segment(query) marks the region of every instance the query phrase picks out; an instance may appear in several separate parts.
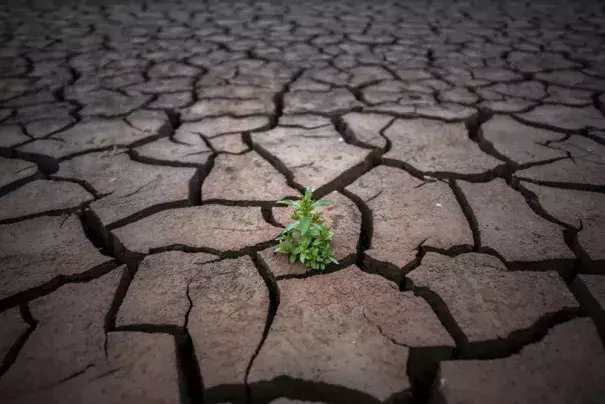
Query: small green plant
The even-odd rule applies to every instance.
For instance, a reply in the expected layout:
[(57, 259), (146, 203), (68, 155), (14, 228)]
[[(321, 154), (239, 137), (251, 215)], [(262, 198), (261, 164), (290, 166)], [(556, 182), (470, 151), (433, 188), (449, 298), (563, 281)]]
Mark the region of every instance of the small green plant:
[(325, 223), (321, 213), (314, 210), (318, 207), (331, 204), (331, 201), (323, 200), (313, 201), (312, 196), (312, 187), (307, 187), (301, 199), (297, 201), (287, 200), (281, 200), (277, 203), (295, 208), (291, 218), (295, 221), (287, 226), (278, 238), (279, 245), (275, 251), (280, 253), (289, 254), (291, 263), (295, 262), (298, 257), (306, 267), (323, 270), (328, 263), (332, 262), (337, 264), (332, 248), (332, 231)]

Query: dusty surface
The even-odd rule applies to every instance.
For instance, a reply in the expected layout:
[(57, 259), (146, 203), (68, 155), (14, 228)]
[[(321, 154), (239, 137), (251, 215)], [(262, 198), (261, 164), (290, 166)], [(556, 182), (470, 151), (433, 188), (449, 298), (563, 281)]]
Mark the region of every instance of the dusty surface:
[[(248, 403), (525, 403), (603, 403), (605, 364), (605, 53), (605, 8), (597, 2), (353, 1), (194, 2), (189, 0), (16, 2), (0, 5), (0, 402), (13, 404)], [(314, 272), (273, 253), (276, 237), (288, 223), (291, 211), (275, 203), (309, 185), (335, 204), (321, 209), (334, 231), (334, 251), (340, 263)]]
[[(603, 362), (605, 358), (605, 352), (590, 320), (586, 319), (578, 319), (554, 327), (542, 341), (524, 348), (517, 354), (502, 360), (470, 361), (446, 361), (441, 364), (439, 384), (439, 389), (447, 403), (483, 403), (487, 402), (510, 403), (518, 403), (527, 402), (527, 397), (537, 397), (550, 403), (591, 402), (601, 402), (605, 389), (598, 381), (602, 379)], [(530, 384), (526, 383), (527, 379), (534, 381)]]
[[(280, 375), (317, 382), (324, 382), (360, 390), (381, 400), (410, 387), (405, 375), (410, 346), (452, 345), (453, 341), (425, 301), (409, 292), (401, 294), (396, 285), (376, 275), (367, 274), (352, 266), (332, 274), (299, 280), (290, 279), (277, 282), (282, 295), (279, 309), (265, 342), (251, 370), (249, 379), (251, 383), (272, 379)], [(301, 333), (298, 325), (306, 331)]]

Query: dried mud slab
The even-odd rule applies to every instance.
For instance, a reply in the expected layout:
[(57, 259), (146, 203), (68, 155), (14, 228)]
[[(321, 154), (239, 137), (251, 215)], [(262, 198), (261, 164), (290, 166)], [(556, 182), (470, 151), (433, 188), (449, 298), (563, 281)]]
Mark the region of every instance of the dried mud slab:
[[(385, 80), (378, 83), (366, 86), (361, 90), (365, 101), (376, 108), (387, 107), (387, 108), (396, 107), (396, 102), (399, 101), (399, 108), (410, 108), (416, 105), (431, 105), (435, 103), (435, 99), (433, 95), (434, 88), (421, 82), (404, 82), (396, 80)], [(418, 74), (428, 74), (423, 71)], [(444, 87), (449, 89), (449, 86)]]
[(544, 125), (559, 128), (563, 130), (579, 130), (587, 128), (605, 128), (605, 117), (596, 109), (591, 106), (582, 108), (557, 105), (540, 105), (528, 112), (517, 115), (524, 120), (539, 125)]
[(36, 180), (25, 185), (11, 192), (0, 199), (0, 220), (12, 219), (47, 212), (74, 209), (93, 199), (92, 195), (79, 185), (74, 183), (42, 180)]
[(61, 130), (65, 129), (74, 124), (75, 124), (75, 120), (71, 117), (67, 118), (63, 117), (64, 118), (49, 118), (41, 120), (34, 121), (29, 123), (25, 125), (26, 131), (27, 129), (27, 134), (37, 139), (42, 138), (61, 131)]
[(559, 84), (564, 86), (597, 91), (605, 91), (605, 79), (585, 74), (579, 71), (571, 70), (562, 70), (560, 71), (546, 72), (535, 75), (540, 79), (550, 83)]
[(24, 134), (21, 129), (18, 125), (0, 125), (0, 147), (12, 147), (20, 143), (30, 140), (30, 138)]
[(515, 331), (531, 327), (541, 317), (568, 308), (577, 308), (578, 304), (556, 271), (536, 272), (509, 272), (504, 265), (495, 257), (483, 254), (470, 253), (451, 258), (435, 253), (427, 253), (422, 260), (422, 264), (407, 275), (416, 287), (426, 287), (440, 296), (446, 304), (453, 317), (470, 342), (505, 338)]
[(23, 319), (18, 308), (12, 308), (0, 313), (0, 366), (2, 366), (7, 358), (8, 353), (11, 351), (21, 336), (29, 330), (29, 326)]
[(291, 115), (285, 114), (280, 117), (279, 122), (279, 126), (286, 127), (298, 127), (308, 129), (314, 129), (318, 128), (322, 126), (328, 126), (332, 124), (331, 120), (329, 118), (319, 115), (307, 114), (303, 114)]
[(443, 101), (447, 102), (458, 103), (466, 105), (472, 105), (476, 103), (479, 99), (479, 97), (471, 92), (467, 89), (459, 87), (443, 91), (439, 94), (439, 98)]
[(200, 136), (196, 134), (178, 130), (172, 139), (166, 138), (162, 138), (139, 147), (132, 151), (138, 160), (153, 163), (157, 163), (167, 165), (203, 165), (207, 163), (212, 151)]
[(0, 379), (0, 395), (8, 402), (42, 388), (59, 384), (105, 359), (104, 347), (105, 341), (104, 323), (106, 314), (110, 307), (115, 290), (122, 275), (122, 270), (116, 270), (87, 283), (65, 285), (51, 294), (30, 302), (31, 313), (38, 322), (36, 329), (30, 336), (19, 354), (16, 361)]
[(559, 404), (574, 402), (599, 402), (605, 395), (605, 388), (602, 382), (603, 370), (605, 366), (605, 351), (590, 319), (577, 319), (567, 323), (555, 326), (542, 341), (526, 346), (519, 353), (505, 359), (483, 360), (449, 361), (441, 363), (438, 390), (448, 403), (523, 403), (535, 401)]
[(463, 120), (469, 118), (477, 112), (475, 108), (464, 106), (459, 104), (446, 102), (438, 104), (435, 102), (433, 97), (425, 94), (407, 94), (403, 96), (396, 96), (390, 95), (390, 98), (397, 98), (397, 102), (385, 102), (369, 107), (364, 108), (364, 111), (380, 113), (404, 115), (413, 115), (442, 120)]
[(202, 86), (197, 88), (197, 94), (199, 99), (211, 99), (215, 98), (224, 99), (249, 99), (268, 100), (270, 101), (274, 93), (275, 89), (261, 87), (243, 84), (238, 85), (234, 84), (229, 85), (209, 86)]
[(507, 116), (496, 115), (482, 125), (481, 129), (484, 139), (492, 144), (498, 152), (519, 164), (530, 163), (552, 159), (566, 157), (567, 154), (563, 151), (550, 147), (544, 146), (544, 143), (557, 140), (561, 138), (562, 134), (543, 129), (535, 128), (522, 124)]
[(156, 64), (149, 69), (148, 72), (149, 77), (171, 77), (175, 76), (186, 77), (192, 77), (197, 76), (203, 71), (199, 68), (181, 63), (169, 61), (167, 62), (161, 62)]
[(247, 100), (229, 99), (210, 99), (197, 102), (183, 111), (183, 121), (194, 121), (209, 117), (218, 117), (227, 114), (237, 117), (243, 117), (254, 114), (264, 114), (269, 115), (274, 113), (274, 106), (271, 99), (251, 99)]
[[(361, 177), (346, 189), (361, 198), (371, 210), (373, 218), (373, 236), (371, 246), (366, 252), (372, 259), (390, 263), (398, 267), (402, 267), (414, 259), (420, 245), (443, 249), (447, 249), (460, 245), (473, 245), (472, 233), (467, 221), (451, 189), (446, 183), (440, 182), (424, 183), (402, 170), (383, 166), (379, 166)], [(444, 228), (449, 230), (444, 232)]]
[(74, 108), (71, 104), (63, 102), (54, 102), (54, 103), (26, 106), (16, 109), (16, 113), (11, 117), (7, 119), (7, 123), (28, 123), (33, 121), (54, 118), (60, 118), (69, 119), (70, 113)]
[(349, 69), (349, 74), (352, 76), (348, 83), (353, 87), (357, 87), (366, 84), (372, 83), (377, 81), (388, 80), (393, 78), (392, 74), (385, 69), (379, 66), (360, 66)]
[(183, 92), (167, 93), (161, 94), (153, 101), (148, 105), (148, 108), (167, 109), (186, 108), (193, 102), (193, 98), (191, 93), (186, 91), (181, 91)]
[(192, 279), (200, 270), (202, 265), (207, 262), (219, 258), (214, 255), (203, 253), (188, 253), (176, 251), (162, 253), (148, 256), (141, 262), (134, 278), (131, 282), (125, 297), (116, 316), (116, 326), (122, 326), (132, 324), (140, 324), (173, 325), (184, 326), (189, 306), (187, 298), (187, 289)]
[(125, 95), (121, 93), (107, 90), (96, 91), (77, 94), (72, 98), (84, 105), (84, 107), (79, 113), (83, 116), (105, 116), (109, 117), (127, 114), (136, 110), (144, 105), (149, 101), (150, 97), (146, 95), (136, 94)]
[(217, 117), (205, 118), (197, 122), (187, 122), (180, 126), (176, 133), (185, 132), (200, 134), (211, 138), (222, 134), (231, 133), (239, 133), (249, 131), (258, 130), (269, 125), (269, 118), (263, 116), (237, 117), (227, 116)]
[[(554, 69), (560, 69), (577, 67), (578, 63), (569, 60), (557, 53), (551, 52), (544, 52), (536, 53), (513, 51), (508, 55), (508, 59), (511, 65), (519, 71), (533, 73)], [(542, 73), (537, 75), (538, 77), (543, 78), (548, 77), (549, 73)], [(558, 75), (562, 73), (564, 78), (566, 75), (564, 70), (560, 72), (556, 72), (553, 74)]]
[(571, 158), (543, 165), (535, 166), (518, 172), (517, 176), (522, 179), (545, 182), (556, 183), (566, 182), (580, 184), (605, 185), (605, 147), (593, 140), (580, 136), (573, 136), (567, 140), (562, 142), (552, 143), (550, 146), (564, 153), (568, 154)]
[(508, 83), (498, 83), (476, 89), (477, 94), (481, 95), (485, 100), (504, 100), (516, 97), (527, 100), (538, 101), (547, 96), (545, 89), (545, 85), (537, 81), (522, 81), (524, 82)]
[(103, 255), (94, 247), (86, 237), (79, 220), (76, 216), (58, 217), (42, 217), (11, 224), (0, 225), (0, 300), (12, 295), (41, 285), (57, 277), (73, 275), (85, 272), (110, 260), (110, 258)]
[(294, 175), (294, 181), (318, 189), (334, 180), (339, 176), (356, 166), (362, 165), (369, 152), (365, 150), (345, 143), (340, 135), (332, 127), (324, 127), (308, 130), (296, 128), (286, 128), (278, 127), (267, 132), (256, 133), (252, 135), (254, 142), (281, 161)]
[(16, 181), (29, 177), (37, 172), (37, 166), (30, 162), (17, 159), (11, 159), (0, 157), (0, 188)]
[(487, 100), (480, 103), (479, 106), (487, 109), (494, 112), (505, 113), (524, 112), (537, 104), (534, 102), (518, 98), (508, 98), (504, 100)]
[(243, 154), (252, 149), (242, 141), (242, 134), (236, 133), (238, 134), (228, 134), (224, 135), (216, 136), (208, 140), (212, 145), (214, 149), (217, 153), (236, 154)]
[(553, 188), (522, 182), (523, 186), (537, 195), (540, 205), (551, 215), (562, 222), (579, 229), (578, 236), (579, 243), (592, 259), (597, 260), (605, 259), (605, 223), (605, 195), (592, 192)]
[[(333, 192), (322, 198), (333, 202), (333, 204), (317, 208), (317, 212), (322, 212), (326, 223), (333, 231), (333, 239), (332, 246), (336, 260), (341, 261), (348, 258), (352, 258), (357, 251), (357, 246), (361, 229), (362, 216), (356, 205), (350, 200), (338, 192)], [(275, 277), (285, 276), (300, 275), (312, 271), (298, 261), (294, 264), (290, 263), (289, 258), (287, 254), (279, 254), (274, 252), (274, 247), (262, 251), (258, 254)], [(273, 209), (276, 221), (285, 227), (292, 221), (291, 216), (293, 210), (289, 208)]]
[(429, 172), (454, 172), (462, 174), (479, 174), (494, 168), (502, 163), (481, 151), (477, 145), (469, 139), (465, 126), (461, 123), (446, 123), (422, 119), (404, 120), (398, 119), (385, 131), (385, 135), (392, 141), (392, 149), (383, 157), (394, 159), (405, 162), (422, 171)]
[(99, 360), (80, 374), (45, 389), (33, 392), (10, 402), (12, 404), (22, 404), (40, 402), (55, 404), (95, 404), (101, 402), (121, 404), (140, 402), (163, 404), (178, 404), (180, 400), (174, 337), (168, 335), (133, 332), (121, 333), (112, 332), (108, 335), (107, 344), (108, 355), (106, 359)]
[(564, 87), (560, 87), (555, 85), (549, 85), (547, 90), (548, 90), (549, 95), (543, 100), (547, 102), (566, 104), (572, 106), (588, 106), (593, 104), (591, 91), (576, 89), (572, 89)]
[(159, 94), (174, 91), (184, 91), (191, 90), (193, 83), (193, 79), (189, 78), (183, 78), (175, 77), (173, 78), (152, 78), (148, 81), (138, 84), (130, 86), (128, 88), (129, 93), (138, 98), (135, 99), (154, 99), (149, 96), (143, 96), (140, 94)]
[(473, 71), (474, 77), (487, 80), (493, 82), (506, 82), (511, 81), (518, 80), (522, 78), (522, 76), (508, 69), (500, 68), (478, 68)]
[[(410, 387), (406, 372), (406, 364), (410, 346), (451, 346), (453, 342), (425, 301), (408, 293), (401, 293), (396, 285), (377, 275), (366, 274), (356, 267), (352, 266), (337, 272), (322, 276), (279, 281), (280, 295), (280, 305), (266, 340), (251, 369), (248, 381), (252, 384), (282, 375), (315, 382), (333, 384), (360, 391), (379, 401)], [(298, 330), (301, 325), (305, 328), (304, 334)], [(302, 357), (298, 352), (306, 352)]]
[(90, 206), (92, 210), (105, 225), (109, 224), (129, 216), (154, 205), (175, 201), (187, 200), (189, 193), (189, 182), (195, 173), (195, 168), (157, 166), (144, 164), (131, 160), (126, 153), (103, 152), (84, 155), (61, 163), (56, 176), (86, 181), (98, 192), (106, 196), (93, 202)]
[(527, 204), (523, 196), (507, 186), (504, 180), (497, 179), (487, 183), (470, 183), (462, 181), (458, 183), (476, 217), (481, 238), (481, 246), (494, 248), (507, 262), (523, 262), (547, 260), (574, 259), (573, 254), (566, 245), (563, 238), (563, 227), (556, 225), (537, 215)]
[(584, 286), (595, 300), (601, 312), (605, 310), (605, 276), (601, 275), (579, 274), (574, 282), (578, 282), (584, 285)]
[(168, 115), (163, 111), (158, 111), (141, 109), (133, 112), (124, 118), (125, 121), (133, 127), (149, 134), (154, 134), (170, 126)]
[(202, 265), (189, 286), (189, 294), (192, 304), (188, 326), (194, 346), (206, 389), (223, 384), (232, 384), (241, 385), (241, 394), (245, 388), (243, 384), (247, 366), (261, 340), (269, 307), (269, 290), (249, 256)]
[(361, 106), (352, 93), (346, 89), (335, 89), (323, 92), (303, 91), (295, 91), (287, 93), (284, 100), (284, 113), (289, 114), (322, 113), (340, 113), (349, 111), (354, 108)]
[(239, 156), (231, 155), (220, 155), (215, 159), (213, 169), (202, 185), (202, 196), (204, 200), (216, 199), (221, 200), (276, 201), (287, 195), (293, 195), (297, 192), (287, 185), (286, 178), (276, 170), (256, 152), (250, 152)]
[(381, 136), (382, 131), (393, 119), (392, 117), (378, 114), (350, 113), (342, 116), (342, 120), (345, 122), (346, 128), (354, 137), (357, 140), (373, 147), (384, 149), (387, 143), (385, 138)]
[(168, 210), (157, 213), (136, 222), (114, 230), (113, 234), (118, 238), (121, 246), (132, 252), (146, 253), (150, 250), (168, 246), (183, 245), (195, 248), (205, 248), (216, 252), (227, 251), (237, 251), (250, 246), (275, 239), (280, 234), (281, 229), (268, 224), (263, 220), (260, 209), (255, 207), (240, 207), (216, 205), (206, 205), (193, 207)]
[(150, 136), (152, 133), (129, 126), (126, 122), (120, 119), (93, 119), (95, 118), (81, 121), (73, 127), (62, 132), (58, 133), (47, 139), (40, 139), (26, 145), (18, 149), (25, 152), (36, 153), (59, 158), (73, 154), (86, 152), (109, 147), (126, 146)]
[(421, 116), (437, 119), (446, 120), (458, 120), (456, 121), (467, 119), (474, 115), (477, 111), (477, 109), (452, 102), (444, 102), (439, 104), (425, 105), (418, 106), (415, 110), (415, 113)]

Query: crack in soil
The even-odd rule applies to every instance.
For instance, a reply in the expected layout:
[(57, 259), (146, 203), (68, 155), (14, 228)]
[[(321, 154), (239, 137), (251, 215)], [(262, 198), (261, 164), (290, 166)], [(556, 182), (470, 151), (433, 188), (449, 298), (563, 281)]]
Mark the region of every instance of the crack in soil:
[[(601, 272), (602, 260), (592, 260), (577, 241), (581, 229), (560, 221), (548, 213), (540, 204), (537, 196), (522, 185), (519, 180), (555, 188), (605, 193), (605, 185), (533, 180), (515, 176), (515, 172), (531, 167), (553, 163), (571, 156), (523, 164), (518, 164), (498, 151), (483, 135), (481, 125), (497, 113), (487, 108), (477, 107), (487, 100), (478, 90), (498, 82), (507, 85), (534, 80), (547, 87), (548, 81), (513, 67), (508, 60), (517, 43), (534, 46), (542, 53), (548, 48), (532, 38), (514, 38), (507, 33), (513, 29), (507, 22), (493, 30), (502, 35), (497, 39), (484, 34), (471, 35), (483, 43), (508, 47), (497, 55), (504, 68), (521, 76), (506, 80), (489, 80), (483, 85), (461, 85), (441, 70), (444, 48), (426, 48), (422, 70), (431, 72), (430, 79), (440, 80), (454, 88), (464, 88), (478, 97), (475, 102), (456, 102), (478, 108), (470, 118), (447, 118), (419, 113), (371, 112), (392, 117), (391, 122), (378, 132), (387, 144), (382, 150), (362, 141), (342, 118), (342, 113), (369, 109), (364, 90), (370, 86), (382, 84), (385, 80), (371, 79), (357, 86), (351, 84), (352, 74), (348, 74), (344, 84), (332, 79), (315, 80), (329, 85), (330, 89), (345, 88), (365, 107), (342, 108), (334, 113), (309, 111), (327, 118), (346, 143), (371, 151), (363, 162), (350, 168), (316, 190), (316, 198), (338, 190), (356, 205), (363, 216), (356, 253), (327, 268), (323, 273), (333, 272), (355, 263), (366, 272), (377, 273), (426, 300), (456, 343), (456, 349), (442, 347), (410, 348), (407, 370), (412, 389), (395, 394), (383, 402), (426, 403), (433, 387), (439, 362), (454, 359), (494, 359), (517, 354), (524, 346), (540, 341), (552, 327), (588, 313), (593, 318), (605, 347), (605, 313), (576, 274)], [(172, 141), (182, 119), (180, 112), (176, 109), (164, 109), (168, 120), (154, 134), (125, 146), (110, 146), (80, 151), (58, 158), (20, 151), (17, 147), (36, 141), (23, 121), (18, 124), (28, 140), (8, 148), (0, 146), (0, 156), (25, 160), (36, 164), (39, 172), (0, 188), (0, 198), (39, 178), (77, 183), (97, 200), (105, 197), (86, 181), (55, 176), (60, 163), (90, 153), (115, 149), (125, 150), (133, 161), (156, 166), (193, 167), (197, 170), (190, 180), (187, 200), (175, 201), (154, 205), (105, 226), (86, 203), (74, 208), (39, 213), (0, 221), (2, 225), (42, 216), (78, 214), (87, 239), (104, 254), (114, 258), (77, 275), (59, 276), (42, 285), (0, 300), (0, 311), (19, 305), (22, 317), (29, 327), (14, 344), (0, 366), (0, 377), (8, 368), (37, 325), (29, 310), (28, 303), (68, 283), (87, 282), (127, 264), (105, 319), (105, 333), (117, 331), (171, 334), (175, 340), (181, 403), (219, 402), (239, 385), (220, 385), (204, 391), (203, 380), (187, 325), (193, 305), (187, 284), (186, 295), (189, 303), (184, 328), (167, 325), (139, 324), (115, 327), (115, 317), (141, 260), (146, 254), (128, 252), (112, 234), (112, 230), (135, 222), (162, 211), (206, 204), (260, 207), (265, 223), (282, 228), (273, 215), (274, 201), (251, 201), (203, 200), (202, 186), (212, 169), (217, 155), (241, 153), (217, 152), (205, 135), (200, 135), (212, 152), (204, 165), (141, 156), (135, 148), (165, 137)], [(565, 309), (544, 315), (527, 329), (515, 331), (504, 338), (490, 341), (469, 342), (442, 299), (428, 288), (414, 286), (405, 275), (419, 266), (428, 251), (438, 252), (451, 257), (474, 251), (492, 255), (501, 260), (509, 270), (558, 270), (580, 303), (581, 309)], [(368, 204), (377, 194), (365, 201), (344, 188), (378, 165), (396, 167), (424, 181), (427, 176), (447, 181), (472, 230), (473, 245), (454, 246), (444, 251), (419, 243), (416, 258), (402, 268), (372, 259), (365, 252), (372, 247), (373, 213)], [(543, 219), (563, 227), (562, 236), (578, 260), (547, 260), (531, 262), (506, 262), (496, 249), (482, 245), (478, 220), (457, 181), (487, 182), (501, 177), (525, 199), (530, 208)], [(469, 175), (452, 172), (423, 172), (404, 162), (383, 157), (393, 146), (385, 131), (399, 118), (425, 118), (441, 122), (463, 122), (470, 138), (484, 153), (504, 163), (483, 173)], [(380, 401), (363, 392), (322, 382), (311, 382), (285, 376), (257, 383), (248, 383), (249, 372), (266, 339), (279, 306), (278, 280), (314, 276), (322, 274), (311, 271), (303, 275), (274, 277), (257, 252), (276, 244), (271, 240), (235, 251), (220, 251), (203, 247), (172, 245), (151, 249), (149, 255), (166, 251), (207, 252), (218, 255), (218, 260), (250, 255), (269, 290), (270, 302), (262, 338), (246, 369), (245, 384), (247, 395), (241, 402), (259, 398), (265, 403), (279, 397), (324, 402), (328, 404), (375, 403)], [(267, 126), (240, 133), (248, 150), (254, 150), (283, 176), (290, 187), (303, 191), (303, 186), (295, 181), (293, 173), (279, 158), (253, 142), (251, 134), (275, 129), (283, 115), (285, 98), (294, 84), (308, 69), (299, 67), (272, 99), (274, 108)], [(48, 140), (82, 121), (81, 111), (87, 106), (66, 93), (83, 75), (70, 64), (75, 58), (96, 50), (88, 47), (65, 56), (65, 65), (70, 77), (61, 87), (51, 90), (54, 101), (69, 102), (70, 123), (44, 136)], [(221, 25), (207, 15), (203, 21), (216, 29), (217, 38), (207, 37), (212, 49), (198, 53), (202, 57), (215, 51), (238, 52), (237, 41), (244, 37), (228, 24)], [(370, 38), (360, 38), (349, 32), (333, 42), (338, 45), (346, 41), (367, 46), (368, 51), (378, 57), (380, 46), (398, 44), (396, 34), (372, 44), (372, 28), (378, 19), (367, 18), (360, 33)], [(543, 123), (531, 122), (519, 116), (519, 112), (497, 112), (530, 127), (550, 130), (564, 135), (561, 142), (572, 133), (605, 145), (604, 139), (589, 133), (587, 128), (570, 130)], [(438, 16), (427, 28), (435, 35), (444, 34), (443, 45), (452, 52), (474, 51), (469, 41), (450, 38)], [(306, 44), (330, 58), (325, 64), (340, 72), (346, 72), (335, 59), (343, 53), (328, 50), (329, 42), (314, 43), (324, 34), (316, 34), (295, 43)], [(577, 64), (571, 67), (540, 69), (541, 73), (568, 70), (586, 75), (591, 62), (569, 52), (555, 50), (554, 54)], [(190, 78), (191, 105), (202, 99), (193, 84), (203, 79), (211, 69), (180, 55), (175, 61), (201, 69)], [(389, 66), (384, 53), (378, 62), (366, 63), (353, 51), (354, 66), (380, 66), (399, 82), (421, 82), (425, 79), (405, 80)], [(160, 9), (159, 14), (173, 23), (194, 30), (198, 14), (190, 10), (184, 20)], [(271, 63), (280, 57), (258, 55), (262, 51), (247, 49), (239, 60), (256, 59)], [(601, 91), (590, 90), (590, 105), (605, 116)], [(148, 84), (153, 80), (149, 69), (163, 62), (142, 54), (148, 62), (140, 74)], [(33, 71), (37, 60), (21, 54), (26, 69), (13, 77), (25, 77)], [(98, 85), (100, 89), (131, 97), (128, 86)], [(573, 105), (569, 102), (549, 103), (542, 98), (520, 112), (527, 112), (544, 105)], [(236, 76), (220, 79), (220, 84), (232, 84), (246, 68), (235, 65)], [(137, 128), (128, 118), (129, 112), (116, 114), (97, 114), (96, 117), (121, 117), (129, 126)], [(110, 52), (112, 38), (106, 34), (98, 34), (103, 37), (99, 48)], [(201, 118), (216, 117), (267, 116), (263, 114), (216, 114)], [(433, 88), (434, 105), (445, 107), (439, 90)], [(481, 26), (482, 21), (461, 9), (460, 16)], [(150, 34), (150, 41), (166, 38), (158, 28)], [(158, 94), (148, 95), (142, 109), (159, 98)], [(20, 116), (16, 106), (1, 121)], [(83, 35), (95, 35), (97, 27), (92, 22)], [(287, 35), (294, 35), (301, 24), (295, 21)], [(565, 29), (580, 35), (584, 32), (566, 24)], [(228, 45), (222, 42), (219, 35), (232, 36)], [(153, 12), (145, 2), (140, 9), (142, 13)], [(465, 65), (474, 80), (480, 75)], [(346, 25), (347, 19), (336, 15), (335, 20)], [(559, 87), (573, 89), (578, 86), (559, 83)], [(488, 67), (490, 60), (483, 56), (482, 67)], [(111, 19), (107, 8), (103, 6), (104, 18)], [(249, 24), (250, 30), (259, 19), (254, 17)], [(178, 38), (196, 38), (194, 32)], [(403, 13), (409, 8), (395, 5)], [(137, 19), (137, 12), (127, 13)], [(7, 40), (16, 36), (9, 32)], [(532, 21), (533, 30), (539, 21)], [(207, 97), (216, 101), (222, 97)]]
[(189, 333), (186, 329), (179, 334), (174, 336), (176, 348), (177, 364), (177, 368), (179, 380), (180, 394), (180, 402), (183, 404), (194, 404), (206, 402), (203, 379), (197, 358), (194, 345)]
[(570, 285), (570, 289), (583, 311), (589, 316), (590, 316), (594, 323), (604, 348), (605, 346), (605, 307), (604, 309), (590, 291), (584, 282), (580, 278), (576, 278)]
[(417, 287), (410, 278), (405, 278), (404, 290), (407, 291), (413, 292), (415, 296), (420, 297), (426, 301), (433, 311), (443, 326), (453, 339), (458, 349), (468, 346), (469, 342), (468, 338), (464, 333), (462, 329), (458, 324), (444, 300), (435, 292), (428, 287)]
[(272, 325), (280, 304), (280, 290), (275, 277), (266, 264), (258, 254), (251, 255), (252, 260), (260, 275), (263, 279), (268, 289), (269, 295), (269, 305), (264, 329), (260, 340), (256, 348), (247, 365), (244, 378), (244, 382), (246, 386), (246, 392), (249, 401), (251, 394), (251, 390), (248, 381), (249, 375), (255, 360), (263, 347)]
[(513, 331), (504, 338), (500, 338), (492, 340), (471, 342), (464, 346), (458, 347), (454, 354), (454, 359), (473, 360), (482, 360), (506, 358), (519, 353), (526, 346), (540, 342), (555, 326), (566, 323), (577, 318), (585, 317), (580, 308), (573, 308), (567, 307), (557, 311), (544, 314), (529, 327), (524, 329)]
[(478, 221), (471, 206), (462, 190), (459, 186), (456, 181), (452, 179), (448, 182), (451, 189), (463, 213), (467, 220), (472, 233), (474, 245), (473, 250), (478, 251), (481, 247), (481, 235), (479, 227)]
[(341, 189), (339, 192), (355, 204), (361, 214), (361, 222), (360, 233), (357, 245), (357, 253), (356, 262), (357, 266), (362, 267), (364, 260), (364, 253), (371, 247), (373, 235), (373, 213), (364, 200), (355, 194), (345, 189)]
[(63, 285), (71, 283), (86, 283), (96, 279), (108, 273), (117, 268), (117, 261), (108, 257), (108, 261), (83, 272), (69, 275), (58, 275), (41, 285), (27, 289), (0, 300), (0, 312), (16, 306), (21, 305), (48, 294), (56, 290)]
[[(0, 363), (0, 378), (6, 373), (16, 360), (21, 350), (31, 335), (35, 330), (37, 328), (38, 322), (33, 316), (27, 303), (22, 303), (19, 308), (21, 317), (25, 323), (27, 323), (28, 327), (16, 340), (2, 359)], [(0, 307), (0, 311), (5, 310)]]
[[(368, 393), (339, 385), (323, 382), (306, 380), (283, 375), (269, 380), (252, 383), (248, 385), (252, 393), (251, 399), (253, 403), (269, 403), (279, 398), (312, 402), (319, 402), (327, 404), (349, 404), (353, 403), (360, 404), (389, 404), (393, 403), (404, 404), (412, 404), (410, 391), (406, 390), (395, 393), (383, 401), (377, 399)], [(207, 404), (218, 404), (227, 402), (238, 404), (249, 402), (247, 398), (238, 397), (238, 391), (243, 386), (239, 384), (224, 384), (211, 387), (205, 391), (204, 397)]]

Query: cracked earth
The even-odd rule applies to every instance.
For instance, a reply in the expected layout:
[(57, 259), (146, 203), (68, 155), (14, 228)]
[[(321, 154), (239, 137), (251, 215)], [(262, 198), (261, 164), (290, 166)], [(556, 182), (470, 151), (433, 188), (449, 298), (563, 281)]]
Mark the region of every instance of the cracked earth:
[[(0, 391), (2, 404), (192, 403), (408, 403), (605, 403), (605, 7), (597, 2), (378, 1), (199, 2), (185, 0), (169, 2), (5, 3), (0, 9)], [(320, 274), (274, 254), (275, 240), (289, 220), (289, 212), (275, 201), (294, 196), (308, 184), (335, 204), (321, 209), (334, 230), (334, 251), (339, 262)]]

